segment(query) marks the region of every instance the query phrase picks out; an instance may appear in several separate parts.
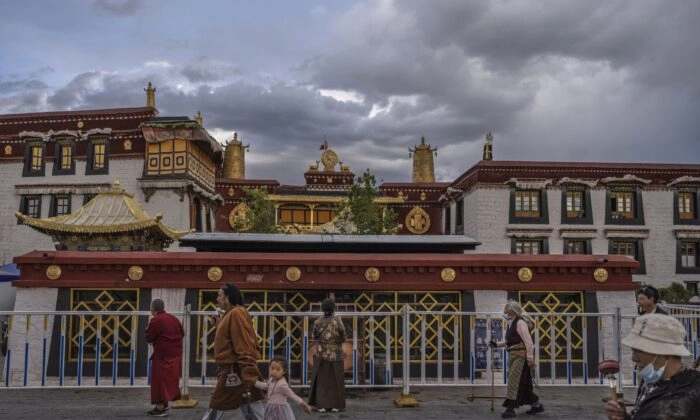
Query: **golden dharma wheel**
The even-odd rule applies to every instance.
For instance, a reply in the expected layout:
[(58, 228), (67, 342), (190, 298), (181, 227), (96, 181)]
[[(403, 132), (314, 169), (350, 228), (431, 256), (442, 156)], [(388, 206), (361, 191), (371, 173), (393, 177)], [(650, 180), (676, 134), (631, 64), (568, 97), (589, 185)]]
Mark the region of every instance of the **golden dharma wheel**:
[(597, 268), (593, 273), (594, 280), (597, 282), (602, 283), (608, 280), (609, 275), (607, 270), (604, 268)]
[(207, 275), (208, 279), (213, 282), (220, 281), (223, 276), (223, 272), (221, 268), (217, 266), (214, 266), (209, 268)]
[(378, 268), (374, 267), (369, 267), (365, 272), (365, 277), (367, 281), (372, 283), (378, 281), (380, 277), (380, 272)]
[(442, 269), (441, 273), (441, 277), (442, 281), (447, 282), (452, 282), (454, 281), (456, 277), (456, 273), (454, 269), (449, 267), (447, 267)]
[(47, 267), (45, 274), (48, 279), (52, 280), (56, 280), (61, 277), (62, 271), (59, 265), (51, 265)]
[(144, 274), (144, 271), (142, 267), (136, 265), (129, 267), (128, 273), (128, 277), (130, 280), (137, 281), (142, 279)]
[(517, 274), (520, 281), (525, 283), (531, 281), (533, 277), (533, 274), (531, 269), (527, 267), (523, 267), (519, 269)]
[(286, 271), (285, 276), (286, 274), (286, 279), (291, 282), (295, 282), (299, 280), (301, 276), (301, 271), (298, 267), (294, 266), (290, 266)]

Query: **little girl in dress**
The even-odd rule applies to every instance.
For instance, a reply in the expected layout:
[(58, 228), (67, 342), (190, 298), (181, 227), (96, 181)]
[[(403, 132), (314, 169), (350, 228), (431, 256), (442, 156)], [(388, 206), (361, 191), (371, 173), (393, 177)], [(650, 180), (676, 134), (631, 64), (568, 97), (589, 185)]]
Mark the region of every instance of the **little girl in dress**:
[(282, 357), (276, 356), (269, 362), (269, 368), (270, 380), (266, 382), (257, 381), (255, 385), (256, 387), (267, 391), (267, 401), (264, 413), (264, 420), (295, 420), (294, 414), (287, 400), (289, 398), (296, 403), (301, 405), (306, 413), (311, 413), (311, 408), (303, 399), (296, 395), (290, 387), (286, 379), (287, 371), (287, 361)]

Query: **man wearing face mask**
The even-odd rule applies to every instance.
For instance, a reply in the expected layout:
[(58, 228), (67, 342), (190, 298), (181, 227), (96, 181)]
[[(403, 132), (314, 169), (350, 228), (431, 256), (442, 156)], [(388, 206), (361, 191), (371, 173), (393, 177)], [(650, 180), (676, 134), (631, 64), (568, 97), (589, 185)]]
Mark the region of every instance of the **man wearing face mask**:
[(653, 313), (639, 317), (635, 322), (631, 332), (621, 343), (632, 348), (632, 359), (642, 379), (638, 391), (634, 407), (630, 414), (618, 401), (608, 401), (604, 407), (608, 418), (613, 420), (644, 419), (687, 419), (698, 418), (700, 411), (700, 372), (686, 367), (681, 363), (681, 357), (691, 355), (684, 345), (685, 327), (676, 319), (667, 315)]

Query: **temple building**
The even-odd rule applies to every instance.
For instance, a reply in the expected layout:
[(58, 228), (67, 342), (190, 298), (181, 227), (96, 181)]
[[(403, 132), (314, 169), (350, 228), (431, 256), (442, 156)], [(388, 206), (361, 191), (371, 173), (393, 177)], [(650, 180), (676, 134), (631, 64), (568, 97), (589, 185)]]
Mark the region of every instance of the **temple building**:
[[(620, 307), (628, 314), (635, 310), (634, 292), (641, 282), (661, 286), (680, 281), (696, 294), (700, 274), (700, 217), (698, 213), (700, 165), (497, 161), (493, 135), (487, 134), (483, 158), (454, 180), (436, 182), (434, 174), (437, 148), (422, 138), (409, 152), (414, 164), (411, 181), (379, 184), (377, 203), (398, 213), (398, 235), (341, 235), (333, 229), (336, 212), (356, 178), (347, 161), (362, 162), (363, 156), (341, 157), (324, 141), (318, 160), (304, 165), (304, 185), (283, 185), (272, 179), (247, 179), (245, 156), (250, 147), (237, 134), (223, 147), (204, 130), (201, 117), (160, 117), (155, 108), (155, 90), (149, 83), (145, 108), (0, 115), (0, 172), (6, 180), (2, 185), (0, 248), (4, 261), (14, 261), (20, 269), (15, 306), (17, 310), (147, 310), (151, 298), (162, 297), (170, 309), (190, 304), (193, 310), (213, 310), (217, 289), (226, 281), (238, 284), (250, 309), (263, 312), (307, 311), (329, 294), (354, 311), (399, 311), (406, 303), (417, 310), (499, 312), (508, 298), (520, 301), (530, 312), (609, 313)], [(264, 190), (275, 208), (275, 220), (288, 234), (242, 233), (235, 228), (246, 211), (245, 198), (247, 189)], [(279, 325), (258, 332), (263, 340), (290, 332), (292, 336), (291, 363), (300, 362), (300, 325)], [(541, 323), (543, 350), (552, 361), (566, 362), (556, 337), (549, 343), (551, 327), (562, 332), (561, 320)], [(582, 359), (585, 339), (611, 339), (607, 332), (574, 324), (571, 329), (577, 361)], [(451, 338), (431, 330), (425, 340), (448, 349)], [(595, 366), (599, 356), (593, 348), (586, 354), (588, 366)], [(211, 333), (206, 325), (197, 325), (196, 337)], [(458, 349), (461, 356), (466, 364), (466, 349)], [(99, 357), (110, 358), (109, 348)], [(387, 328), (384, 334), (400, 334)]]
[(69, 215), (94, 198), (99, 191), (109, 190), (117, 179), (123, 189), (135, 195), (132, 199), (150, 214), (161, 214), (163, 224), (182, 231), (193, 229), (201, 231), (214, 231), (214, 213), (224, 200), (215, 189), (217, 172), (223, 160), (223, 147), (203, 128), (201, 113), (194, 118), (159, 116), (156, 108), (155, 89), (150, 83), (146, 89), (146, 106), (142, 107), (0, 115), (0, 173), (4, 182), (0, 184), (0, 195), (5, 198), (0, 202), (0, 263), (10, 263), (15, 256), (34, 249), (56, 249), (51, 237), (25, 226), (13, 216), (17, 212), (36, 220)]
[(161, 213), (151, 218), (133, 198), (133, 194), (126, 193), (121, 187), (119, 182), (115, 180), (113, 188), (100, 192), (86, 204), (73, 213), (41, 219), (32, 218), (17, 211), (16, 216), (20, 222), (51, 237), (57, 250), (86, 251), (161, 251), (167, 248), (173, 241), (194, 230), (178, 231), (163, 224)]

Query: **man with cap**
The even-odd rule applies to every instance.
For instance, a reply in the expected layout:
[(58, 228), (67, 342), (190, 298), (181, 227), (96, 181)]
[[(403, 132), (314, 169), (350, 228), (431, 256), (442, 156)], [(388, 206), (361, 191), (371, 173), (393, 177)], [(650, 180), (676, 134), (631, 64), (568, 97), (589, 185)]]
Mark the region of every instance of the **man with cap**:
[(637, 298), (637, 302), (639, 310), (639, 314), (641, 315), (653, 313), (667, 314), (667, 312), (661, 308), (658, 304), (660, 299), (660, 295), (658, 291), (655, 287), (651, 286), (643, 286), (638, 293)]
[(636, 319), (631, 332), (621, 343), (632, 348), (632, 360), (635, 364), (641, 380), (634, 407), (629, 415), (619, 401), (608, 401), (604, 407), (608, 418), (613, 420), (642, 419), (688, 419), (697, 418), (700, 413), (700, 372), (686, 367), (681, 363), (681, 357), (691, 355), (683, 343), (686, 333), (684, 326), (675, 318), (661, 314), (647, 314)]

